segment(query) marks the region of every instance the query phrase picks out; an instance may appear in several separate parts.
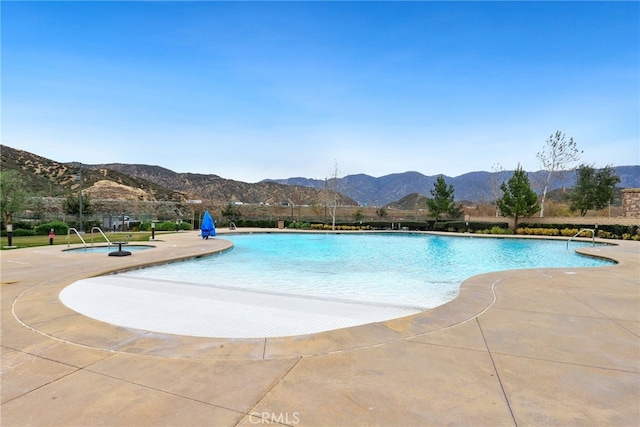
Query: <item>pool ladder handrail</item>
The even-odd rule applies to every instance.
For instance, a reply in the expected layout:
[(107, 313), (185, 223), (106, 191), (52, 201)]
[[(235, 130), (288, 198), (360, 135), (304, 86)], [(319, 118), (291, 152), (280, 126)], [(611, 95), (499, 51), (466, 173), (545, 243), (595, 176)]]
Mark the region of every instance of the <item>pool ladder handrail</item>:
[(70, 236), (72, 231), (76, 233), (82, 242), (85, 248), (88, 247), (85, 241), (76, 228), (70, 228), (68, 229), (67, 238), (67, 242), (68, 248), (70, 245)]
[(93, 247), (93, 236), (94, 230), (96, 230), (104, 237), (108, 244), (109, 247), (110, 245), (111, 247), (112, 243), (101, 229), (101, 228), (96, 226), (91, 229), (91, 244)]
[(594, 229), (584, 228), (582, 229), (581, 229), (573, 236), (567, 240), (567, 251), (569, 247), (569, 244), (571, 241), (572, 240), (579, 235), (584, 231), (590, 231), (592, 234), (592, 243), (594, 247), (595, 245), (595, 240), (596, 234)]

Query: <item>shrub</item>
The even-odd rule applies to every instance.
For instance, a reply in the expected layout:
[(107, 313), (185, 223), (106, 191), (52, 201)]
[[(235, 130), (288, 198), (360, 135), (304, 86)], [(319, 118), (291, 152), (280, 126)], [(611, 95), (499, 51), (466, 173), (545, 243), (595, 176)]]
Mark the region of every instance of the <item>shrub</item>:
[(35, 230), (31, 229), (27, 229), (17, 228), (19, 229), (14, 229), (13, 234), (13, 236), (34, 236), (36, 235)]
[(13, 222), (13, 227), (14, 231), (18, 229), (29, 230), (34, 230), (34, 224), (26, 221), (18, 221), (14, 223)]
[(559, 235), (559, 230), (556, 228), (540, 228), (520, 227), (516, 230), (516, 234), (523, 235), (536, 235), (551, 236), (555, 236)]
[(292, 222), (286, 227), (288, 228), (292, 228), (303, 229), (307, 230), (312, 227), (310, 226), (312, 225), (307, 222)]
[[(29, 222), (25, 221), (17, 221), (12, 224), (13, 229), (12, 236), (35, 236), (35, 229), (33, 224)], [(7, 236), (6, 228), (3, 222), (1, 233), (2, 236)]]
[(311, 228), (311, 224), (307, 223), (297, 222), (291, 222), (287, 227), (291, 229), (309, 229)]
[[(618, 239), (626, 233), (632, 236), (636, 234), (639, 227), (636, 225), (629, 226), (616, 224), (611, 224), (584, 226), (579, 226), (578, 229), (576, 224), (544, 224), (528, 223), (527, 227), (531, 229), (556, 229), (561, 230), (565, 229), (570, 230), (575, 230), (571, 236), (575, 235), (581, 228), (596, 230), (597, 237), (613, 239)], [(591, 232), (586, 232), (579, 235), (583, 237), (591, 237)], [(561, 232), (560, 231), (560, 235), (566, 235)]]
[[(144, 223), (136, 221), (130, 221), (128, 227), (129, 231), (135, 232), (140, 231), (145, 231), (143, 227), (143, 225)], [(150, 222), (149, 225), (150, 227)]]
[(575, 228), (565, 228), (560, 231), (561, 236), (572, 237), (578, 233), (579, 229)]
[(38, 235), (48, 235), (51, 229), (54, 229), (55, 235), (65, 235), (68, 233), (69, 227), (67, 224), (61, 221), (54, 221), (46, 223), (39, 224), (36, 228), (35, 233)]
[(146, 221), (142, 222), (137, 222), (135, 223), (135, 227), (131, 227), (131, 231), (151, 231), (151, 221)]
[(601, 238), (610, 239), (618, 239), (621, 237), (620, 236), (614, 233), (608, 231), (602, 230), (598, 230), (597, 235), (597, 237)]
[(176, 223), (173, 221), (164, 221), (156, 224), (156, 230), (159, 231), (175, 231), (176, 227)]
[(185, 221), (178, 223), (174, 221), (164, 221), (156, 224), (156, 231), (168, 231), (187, 230), (191, 230), (192, 228), (191, 224)]
[[(260, 220), (248, 219), (239, 219), (234, 221), (233, 221), (237, 227), (244, 227), (267, 228), (273, 228), (277, 227), (277, 221), (264, 219)], [(216, 227), (224, 227), (229, 225), (229, 222), (221, 221), (220, 224), (216, 223)], [(291, 221), (284, 220), (284, 225), (287, 229)]]
[(504, 234), (508, 234), (510, 233), (509, 230), (498, 226), (494, 226), (487, 232), (490, 234), (494, 234), (499, 235)]

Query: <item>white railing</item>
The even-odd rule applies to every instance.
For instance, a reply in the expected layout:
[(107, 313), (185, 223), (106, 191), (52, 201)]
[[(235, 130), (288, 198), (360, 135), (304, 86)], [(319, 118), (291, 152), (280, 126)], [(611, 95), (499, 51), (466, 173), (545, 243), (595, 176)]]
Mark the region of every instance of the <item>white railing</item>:
[(78, 236), (86, 249), (87, 245), (85, 241), (77, 229), (73, 228), (69, 228), (67, 235), (67, 242), (68, 248), (70, 245), (70, 238), (71, 232), (75, 232)]
[(91, 229), (91, 245), (93, 245), (93, 236), (94, 230), (97, 230), (104, 238), (107, 242), (109, 247), (110, 245), (111, 247), (112, 243), (101, 229), (101, 228), (96, 226)]
[(567, 249), (569, 248), (569, 244), (574, 238), (578, 236), (584, 231), (588, 231), (592, 233), (592, 243), (595, 247), (595, 240), (596, 234), (594, 229), (590, 229), (584, 228), (579, 230), (575, 235), (568, 239), (567, 244)]

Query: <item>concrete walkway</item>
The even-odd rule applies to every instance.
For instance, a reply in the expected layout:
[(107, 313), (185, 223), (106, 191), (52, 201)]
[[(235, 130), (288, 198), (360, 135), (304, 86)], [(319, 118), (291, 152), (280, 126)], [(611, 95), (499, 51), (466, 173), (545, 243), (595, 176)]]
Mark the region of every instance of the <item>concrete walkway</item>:
[(638, 426), (640, 419), (640, 242), (617, 242), (619, 246), (590, 248), (583, 251), (619, 260), (616, 266), (582, 269), (544, 269), (512, 271), (475, 276), (463, 283), (459, 297), (446, 305), (413, 316), (333, 331), (290, 338), (221, 339), (178, 336), (118, 327), (82, 316), (64, 306), (57, 296), (64, 287), (80, 279), (169, 260), (201, 256), (228, 248), (228, 243), (220, 239), (201, 240), (194, 231), (161, 236), (154, 249), (136, 252), (130, 257), (110, 257), (105, 254), (63, 253), (60, 245), (1, 252), (1, 348), (2, 363), (1, 426), (248, 426), (264, 424), (312, 426), (549, 425)]

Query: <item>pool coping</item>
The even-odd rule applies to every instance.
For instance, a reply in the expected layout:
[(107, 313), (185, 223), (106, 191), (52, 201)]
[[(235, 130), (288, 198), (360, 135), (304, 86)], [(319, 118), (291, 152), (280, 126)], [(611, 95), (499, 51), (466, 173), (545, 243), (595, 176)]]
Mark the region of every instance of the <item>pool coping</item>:
[[(93, 257), (91, 265), (84, 264), (82, 270), (59, 281), (52, 278), (30, 287), (15, 297), (11, 307), (13, 315), (19, 324), (49, 338), (81, 347), (108, 351), (114, 353), (125, 353), (177, 358), (269, 359), (309, 356), (365, 348), (415, 338), (467, 322), (489, 309), (495, 301), (495, 289), (505, 275), (517, 274), (519, 270), (481, 274), (467, 279), (461, 284), (458, 296), (445, 304), (423, 312), (395, 319), (310, 334), (285, 337), (247, 338), (217, 338), (177, 335), (117, 326), (89, 318), (65, 306), (57, 296), (64, 288), (77, 280), (205, 256), (223, 252), (232, 248), (232, 242), (223, 239), (225, 234), (270, 233), (332, 233), (325, 230), (315, 231), (249, 229), (218, 233), (218, 239), (199, 240), (194, 231), (162, 236), (167, 241), (155, 240), (153, 249), (138, 252), (120, 263), (103, 260), (105, 253), (87, 254), (74, 254), (57, 246), (22, 250), (27, 254), (48, 253), (46, 264), (51, 263), (56, 250), (63, 252), (65, 256)], [(619, 263), (627, 261), (607, 251), (603, 253), (599, 249), (583, 248), (578, 252), (588, 255), (611, 259)], [(475, 237), (475, 235), (432, 232), (410, 232), (414, 234), (428, 234), (455, 237)], [(338, 231), (342, 234), (384, 233), (384, 231), (359, 231)], [(576, 270), (573, 268), (555, 269), (527, 269), (522, 272), (552, 270), (559, 271)], [(482, 237), (519, 238), (509, 235), (499, 236), (477, 235)], [(609, 241), (597, 240), (614, 248), (618, 246)], [(46, 314), (36, 307), (46, 303)], [(408, 234), (404, 231), (396, 231), (392, 234)]]
[(190, 425), (249, 426), (257, 424), (309, 425), (636, 425), (640, 412), (640, 242), (617, 241), (611, 246), (581, 249), (585, 254), (616, 259), (616, 265), (590, 268), (514, 270), (472, 277), (463, 283), (460, 296), (449, 303), (426, 312), (396, 320), (299, 337), (261, 340), (203, 339), (149, 333), (112, 327), (65, 310), (57, 296), (61, 289), (79, 279), (174, 260), (202, 256), (228, 248), (221, 231), (218, 239), (200, 240), (195, 231), (163, 236), (156, 248), (120, 258), (97, 254), (63, 254), (58, 246), (2, 251), (1, 322), (2, 379), (0, 420), (3, 426), (54, 425)]

